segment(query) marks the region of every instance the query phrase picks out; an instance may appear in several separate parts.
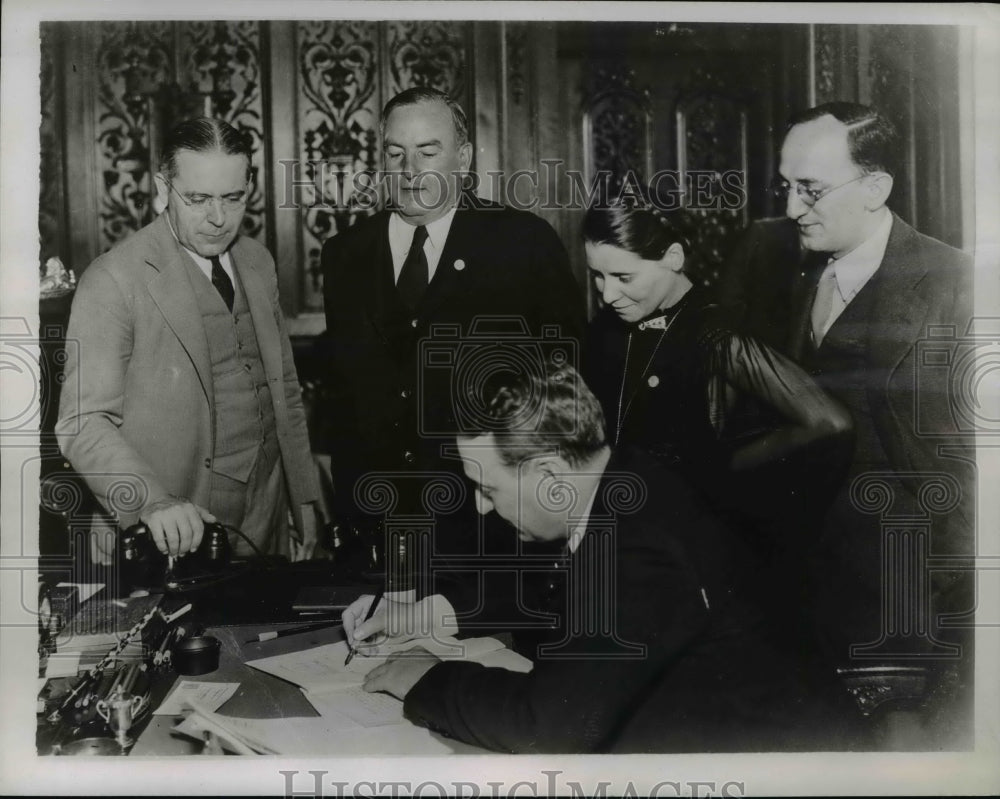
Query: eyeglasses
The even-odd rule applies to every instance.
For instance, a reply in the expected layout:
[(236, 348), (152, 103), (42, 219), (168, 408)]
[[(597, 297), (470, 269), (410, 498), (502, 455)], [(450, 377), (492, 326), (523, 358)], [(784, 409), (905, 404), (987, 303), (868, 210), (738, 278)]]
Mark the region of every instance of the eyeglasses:
[(175, 193), (186, 206), (199, 213), (207, 213), (217, 199), (223, 211), (236, 211), (245, 207), (248, 201), (248, 191), (237, 192), (218, 197), (211, 195), (195, 194), (188, 199), (178, 191), (169, 180), (163, 178), (168, 187)]
[[(795, 183), (795, 190), (798, 196), (806, 206), (812, 207), (822, 198), (843, 187), (867, 177), (867, 173), (836, 186), (819, 190), (810, 188), (807, 184), (801, 182)], [(772, 185), (770, 191), (775, 198), (780, 201), (786, 201), (792, 187), (786, 180), (777, 180)]]

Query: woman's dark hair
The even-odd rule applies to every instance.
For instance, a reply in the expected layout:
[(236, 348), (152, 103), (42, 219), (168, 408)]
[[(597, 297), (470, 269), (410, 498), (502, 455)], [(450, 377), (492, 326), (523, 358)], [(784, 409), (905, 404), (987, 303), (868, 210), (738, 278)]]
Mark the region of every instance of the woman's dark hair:
[(700, 282), (701, 259), (696, 251), (697, 238), (693, 227), (694, 221), (690, 213), (680, 208), (668, 210), (651, 198), (646, 191), (639, 195), (627, 195), (589, 208), (584, 218), (582, 229), (584, 242), (594, 244), (608, 244), (638, 255), (642, 260), (660, 260), (672, 244), (681, 243), (685, 253), (684, 273)]

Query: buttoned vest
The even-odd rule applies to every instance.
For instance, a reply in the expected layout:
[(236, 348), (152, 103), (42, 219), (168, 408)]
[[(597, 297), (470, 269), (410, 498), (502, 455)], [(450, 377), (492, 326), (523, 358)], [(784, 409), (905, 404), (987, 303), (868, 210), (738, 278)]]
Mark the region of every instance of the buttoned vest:
[(228, 310), (219, 294), (210, 281), (190, 259), (185, 259), (195, 292), (209, 347), (215, 408), (212, 468), (214, 472), (244, 483), (248, 481), (259, 456), (263, 458), (260, 468), (271, 469), (279, 455), (272, 400), (260, 353), (256, 334), (243, 287), (235, 270), (236, 293), (233, 311)]

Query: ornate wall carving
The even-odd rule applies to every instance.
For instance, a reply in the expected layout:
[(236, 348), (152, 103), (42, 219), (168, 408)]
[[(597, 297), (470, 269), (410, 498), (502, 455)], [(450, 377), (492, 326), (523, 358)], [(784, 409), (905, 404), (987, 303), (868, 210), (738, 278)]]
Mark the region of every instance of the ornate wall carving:
[[(716, 279), (734, 238), (748, 223), (746, 197), (734, 208), (735, 193), (724, 189), (723, 174), (741, 174), (744, 191), (747, 185), (748, 164), (747, 141), (747, 118), (754, 99), (745, 73), (734, 74), (725, 70), (698, 67), (688, 76), (678, 94), (676, 108), (678, 167), (687, 190), (686, 204), (693, 217), (690, 234), (692, 249), (699, 265), (701, 279), (710, 283)], [(702, 191), (691, 181), (691, 173), (703, 173)], [(710, 181), (704, 173), (714, 173)]]
[(342, 22), (303, 22), (297, 26), (301, 179), (310, 181), (313, 186), (306, 186), (301, 200), (306, 267), (305, 306), (322, 309), (322, 288), (319, 260), (322, 243), (349, 223), (358, 205), (348, 191), (354, 175), (376, 167), (376, 133), (380, 99), (378, 91), (378, 23), (362, 21)]
[(98, 229), (100, 248), (103, 252), (151, 219), (150, 125), (153, 110), (147, 87), (168, 85), (173, 80), (174, 66), (171, 48), (173, 40), (171, 22), (100, 22), (96, 54), (97, 84), (95, 145), (97, 156)]
[(223, 119), (245, 134), (250, 139), (253, 150), (252, 170), (254, 183), (242, 225), (243, 234), (264, 242), (266, 238), (265, 189), (267, 182), (267, 161), (264, 143), (264, 121), (260, 50), (260, 23), (253, 21), (180, 22), (179, 41), (186, 51), (179, 81), (189, 92), (205, 98), (204, 109), (207, 114)]
[(152, 219), (153, 181), (162, 135), (182, 118), (198, 113), (221, 117), (249, 136), (254, 150), (253, 171), (256, 179), (243, 224), (244, 234), (264, 241), (266, 234), (265, 202), (266, 168), (260, 52), (260, 23), (249, 21), (217, 22), (129, 22), (101, 22), (94, 56), (97, 68), (95, 134), (99, 180), (99, 248), (104, 251)]
[(650, 179), (652, 171), (652, 158), (650, 93), (649, 88), (639, 83), (634, 70), (621, 63), (593, 63), (585, 77), (582, 89), (585, 172), (589, 182), (602, 173), (609, 175), (612, 196), (617, 194), (630, 172), (643, 183)]
[(387, 23), (388, 73), (387, 99), (397, 93), (413, 86), (423, 86), (435, 88), (448, 93), (457, 98), (462, 98), (466, 90), (467, 24), (441, 21), (396, 21)]

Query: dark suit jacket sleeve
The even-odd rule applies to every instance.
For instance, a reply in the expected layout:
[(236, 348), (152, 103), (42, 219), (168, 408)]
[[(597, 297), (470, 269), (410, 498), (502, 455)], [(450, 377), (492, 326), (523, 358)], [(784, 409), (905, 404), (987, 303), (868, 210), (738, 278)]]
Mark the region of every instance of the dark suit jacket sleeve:
[[(696, 572), (680, 545), (665, 544), (661, 543), (628, 547), (619, 552), (618, 596), (610, 601), (617, 612), (617, 645), (605, 637), (599, 642), (589, 638), (579, 644), (587, 650), (570, 657), (540, 656), (530, 674), (522, 674), (466, 662), (447, 662), (436, 665), (414, 686), (404, 702), (404, 711), (409, 720), (468, 743), (504, 752), (587, 752), (606, 748), (610, 739), (671, 665), (702, 631), (709, 620)], [(640, 652), (628, 651), (626, 644), (639, 645)], [(676, 521), (699, 523), (692, 518)]]
[(733, 249), (724, 264), (716, 292), (721, 303), (735, 310), (734, 322), (740, 330), (783, 352), (788, 352), (792, 308), (791, 301), (794, 272), (800, 262), (801, 256), (794, 224), (785, 219), (767, 219), (752, 223)]
[(561, 337), (572, 339), (579, 345), (582, 341), (586, 320), (586, 311), (582, 293), (572, 273), (567, 252), (555, 231), (547, 222), (533, 215), (526, 215), (531, 221), (525, 232), (529, 235), (530, 248), (527, 253), (530, 271), (527, 285), (537, 288), (538, 315), (542, 325), (558, 325)]
[[(353, 392), (358, 379), (354, 376), (342, 373), (340, 362), (334, 351), (335, 339), (342, 342), (363, 339), (356, 326), (357, 320), (343, 320), (338, 315), (337, 293), (346, 290), (355, 261), (362, 260), (361, 268), (372, 269), (373, 254), (363, 252), (363, 243), (371, 238), (367, 234), (360, 244), (357, 235), (364, 232), (353, 228), (329, 239), (322, 245), (321, 266), (324, 277), (324, 304), (327, 327), (318, 344), (323, 362), (323, 381), (320, 401), (323, 415), (319, 435), (321, 448), (333, 457), (334, 484), (351, 485), (354, 477), (350, 454), (359, 451), (359, 446), (353, 437), (360, 434)], [(333, 513), (342, 520), (352, 514), (354, 510), (349, 491), (334, 491)], [(362, 220), (359, 225), (371, 226), (371, 221)], [(372, 398), (377, 406), (379, 398)]]

